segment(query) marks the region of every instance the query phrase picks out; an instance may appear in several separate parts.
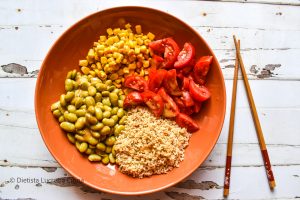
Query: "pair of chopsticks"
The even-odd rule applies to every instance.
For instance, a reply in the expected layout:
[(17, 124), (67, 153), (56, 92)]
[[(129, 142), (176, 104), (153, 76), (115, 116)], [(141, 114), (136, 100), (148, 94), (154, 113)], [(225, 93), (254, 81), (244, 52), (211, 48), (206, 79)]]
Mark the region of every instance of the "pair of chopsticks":
[(236, 59), (235, 64), (234, 75), (232, 95), (231, 110), (230, 115), (229, 134), (228, 139), (227, 150), (226, 165), (225, 170), (224, 191), (223, 196), (227, 197), (229, 193), (230, 182), (231, 166), (232, 151), (234, 126), (235, 113), (236, 97), (237, 86), (238, 70), (239, 64), (241, 69), (243, 78), (247, 93), (248, 100), (250, 105), (252, 116), (255, 126), (257, 135), (259, 142), (262, 155), (267, 176), (270, 188), (272, 189), (276, 186), (275, 181), (271, 167), (271, 165), (268, 154), (263, 134), (261, 126), (259, 120), (256, 108), (248, 80), (243, 62), (240, 52), (240, 40), (237, 41), (235, 36), (233, 36), (234, 41), (236, 49)]

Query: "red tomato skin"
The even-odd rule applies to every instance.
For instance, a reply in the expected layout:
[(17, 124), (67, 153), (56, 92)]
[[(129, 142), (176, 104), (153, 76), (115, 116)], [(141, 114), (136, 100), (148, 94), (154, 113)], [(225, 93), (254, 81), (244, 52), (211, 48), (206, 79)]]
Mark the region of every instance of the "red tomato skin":
[(126, 77), (124, 82), (124, 86), (135, 90), (141, 92), (146, 91), (144, 90), (148, 90), (148, 84), (147, 82), (143, 77), (139, 76), (131, 75)]
[(179, 113), (176, 118), (176, 123), (181, 127), (186, 128), (188, 132), (195, 132), (195, 131), (199, 130), (199, 126), (197, 124), (192, 118), (185, 114), (181, 113)]
[(165, 80), (164, 78), (163, 84), (164, 88), (168, 94), (175, 96), (180, 96), (182, 93), (180, 89), (179, 88), (176, 77), (176, 71), (177, 70), (173, 69), (168, 71), (167, 72), (165, 76)]
[(154, 91), (152, 92), (156, 92), (158, 91), (162, 84), (164, 79), (167, 72), (166, 70), (161, 69), (157, 70), (155, 69), (151, 69), (149, 75), (149, 90)]
[(157, 94), (153, 92), (148, 90), (149, 91), (145, 91), (142, 93), (141, 94), (143, 101), (150, 109), (153, 112), (154, 116), (158, 117), (162, 115), (164, 109), (164, 105), (163, 100), (160, 95)]
[(182, 90), (189, 90), (190, 79), (186, 77), (183, 78)]
[(133, 91), (129, 93), (124, 100), (124, 108), (127, 108), (138, 105), (143, 103), (143, 99), (142, 98), (141, 93), (134, 91)]
[(169, 69), (167, 68), (172, 68), (174, 64), (177, 59), (177, 57), (180, 51), (180, 49), (176, 42), (171, 38), (165, 38), (164, 41), (165, 46), (164, 57), (164, 61), (162, 65), (164, 68)]
[(164, 107), (163, 116), (167, 118), (172, 118), (177, 116), (179, 112), (179, 111), (178, 107), (172, 98), (165, 92), (164, 88), (160, 88), (157, 94), (159, 94), (162, 98), (164, 102)]
[(151, 62), (151, 66), (155, 68), (160, 68), (161, 64), (163, 63), (164, 59), (160, 56), (153, 54), (152, 57)]
[(174, 64), (174, 68), (182, 68), (188, 65), (191, 61), (195, 55), (195, 49), (191, 43), (187, 42), (188, 43), (185, 43), (183, 48), (180, 52), (177, 57), (177, 61)]
[(160, 39), (162, 40), (157, 40), (149, 43), (149, 45), (150, 49), (160, 54), (164, 52), (165, 50), (164, 43), (164, 39)]
[(182, 97), (181, 97), (183, 102), (185, 106), (185, 107), (189, 107), (194, 106), (195, 103), (194, 103), (193, 99), (188, 91), (183, 91), (182, 93)]
[(203, 56), (198, 59), (194, 67), (193, 71), (193, 75), (195, 82), (201, 85), (203, 85), (205, 82), (206, 77), (211, 65), (213, 57), (211, 56)]
[(190, 81), (189, 90), (190, 94), (194, 100), (202, 102), (210, 98), (211, 95), (209, 91), (206, 87), (201, 85), (202, 86), (197, 85), (194, 81)]
[(199, 113), (201, 109), (202, 105), (202, 103), (200, 102), (195, 101), (195, 103), (193, 107), (194, 114), (195, 113)]

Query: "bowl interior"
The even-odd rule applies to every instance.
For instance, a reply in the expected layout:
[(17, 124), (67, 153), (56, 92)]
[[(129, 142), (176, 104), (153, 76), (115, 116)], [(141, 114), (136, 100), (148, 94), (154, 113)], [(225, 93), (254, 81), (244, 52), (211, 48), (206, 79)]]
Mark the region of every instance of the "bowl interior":
[(148, 33), (150, 31), (155, 34), (157, 39), (165, 37), (173, 37), (182, 48), (185, 41), (189, 41), (196, 47), (196, 57), (207, 55), (214, 55), (212, 51), (204, 40), (190, 27), (181, 21), (170, 15), (163, 12), (147, 8), (137, 7), (120, 7), (106, 10), (96, 13), (85, 18), (74, 25), (61, 36), (49, 52), (43, 63), (36, 85), (35, 104), (36, 116), (39, 128), (43, 138), (50, 152), (55, 158), (68, 172), (88, 185), (100, 190), (112, 193), (131, 195), (136, 194), (144, 194), (160, 190), (170, 186), (178, 182), (193, 172), (205, 159), (211, 151), (215, 144), (219, 136), (223, 124), (225, 112), (225, 87), (223, 77), (217, 59), (214, 57), (211, 69), (208, 75), (207, 85), (212, 94), (211, 99), (205, 103), (200, 113), (194, 117), (197, 121), (200, 127), (199, 131), (194, 133), (185, 152), (185, 160), (181, 162), (179, 167), (164, 175), (156, 175), (149, 178), (139, 179), (132, 178), (119, 172), (114, 166), (91, 163), (77, 151), (75, 147), (69, 143), (64, 132), (60, 128), (58, 122), (55, 120), (50, 111), (51, 104), (59, 99), (60, 94), (64, 93), (64, 82), (67, 72), (72, 69), (79, 69), (77, 60), (85, 58), (87, 52), (92, 46), (94, 41), (97, 41), (100, 35), (106, 34), (106, 29), (110, 27), (120, 27), (119, 19), (123, 18), (133, 26), (140, 24), (144, 33)]

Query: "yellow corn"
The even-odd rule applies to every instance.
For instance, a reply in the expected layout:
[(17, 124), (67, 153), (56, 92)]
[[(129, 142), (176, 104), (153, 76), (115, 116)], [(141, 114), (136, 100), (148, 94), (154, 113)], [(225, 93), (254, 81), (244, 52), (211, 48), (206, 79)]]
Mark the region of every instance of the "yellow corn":
[(137, 25), (135, 26), (136, 32), (137, 34), (141, 34), (142, 33), (142, 29), (141, 25)]
[(83, 67), (87, 67), (88, 65), (88, 61), (86, 60), (79, 60), (79, 66)]
[(90, 70), (88, 67), (81, 67), (81, 71), (86, 75), (88, 75)]
[(107, 29), (107, 34), (109, 35), (113, 35), (113, 30), (110, 28)]
[(149, 32), (147, 35), (150, 40), (154, 40), (155, 36), (153, 33)]

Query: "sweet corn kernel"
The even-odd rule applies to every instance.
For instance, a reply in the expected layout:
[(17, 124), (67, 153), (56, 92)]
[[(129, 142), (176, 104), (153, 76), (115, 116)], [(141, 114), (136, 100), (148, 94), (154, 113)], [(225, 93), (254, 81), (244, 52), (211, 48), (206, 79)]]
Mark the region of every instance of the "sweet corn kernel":
[(126, 67), (124, 67), (123, 70), (124, 73), (127, 74), (129, 73), (129, 69)]
[(128, 66), (129, 69), (132, 70), (136, 69), (137, 66), (135, 62), (134, 63), (130, 63)]
[(110, 28), (107, 29), (107, 34), (109, 35), (113, 35), (113, 30)]
[(143, 69), (141, 69), (139, 74), (140, 76), (144, 76), (145, 74)]
[(134, 52), (136, 53), (134, 54), (139, 54), (140, 52), (140, 48), (136, 46)]
[(81, 67), (81, 71), (86, 75), (88, 75), (90, 70), (88, 67)]
[(117, 83), (121, 83), (122, 81), (122, 79), (116, 79), (115, 82)]
[(101, 70), (102, 68), (101, 64), (102, 63), (98, 62), (96, 64), (98, 70)]
[(139, 45), (143, 45), (143, 40), (141, 38), (137, 38), (137, 44)]
[(95, 53), (93, 49), (90, 49), (88, 53), (88, 59), (93, 59), (95, 57)]
[(119, 77), (117, 73), (114, 73), (110, 75), (109, 79), (113, 81), (117, 79), (119, 78), (117, 77)]
[(136, 32), (137, 34), (141, 34), (142, 33), (142, 29), (141, 25), (137, 25), (135, 26)]
[(117, 88), (121, 88), (122, 85), (118, 83), (115, 82), (113, 83)]
[(121, 31), (120, 28), (115, 28), (113, 31), (114, 36), (115, 35), (118, 35), (120, 32)]
[(101, 61), (100, 59), (102, 65), (106, 64), (107, 62), (107, 58), (105, 57), (101, 57)]
[(96, 76), (96, 72), (91, 70), (90, 69), (89, 74), (92, 75), (94, 78)]
[(122, 76), (124, 74), (123, 69), (119, 69), (117, 72), (119, 76)]
[(148, 60), (144, 60), (146, 61), (143, 61), (143, 66), (144, 68), (148, 68), (150, 66), (150, 62)]
[(154, 40), (155, 36), (153, 33), (149, 32), (147, 35), (150, 40)]
[(111, 37), (107, 39), (106, 42), (107, 45), (113, 45), (114, 41), (113, 37)]
[(86, 67), (88, 66), (88, 61), (86, 60), (79, 60), (79, 66)]
[(107, 38), (105, 37), (107, 36), (104, 35), (100, 36), (100, 40), (101, 42), (105, 42)]
[(105, 80), (106, 80), (107, 76), (105, 72), (104, 71), (100, 71), (97, 75), (102, 81)]
[(96, 65), (94, 64), (92, 64), (91, 67), (92, 69), (96, 69)]
[(125, 25), (126, 30), (127, 29), (130, 29), (131, 27), (131, 25), (129, 23)]

